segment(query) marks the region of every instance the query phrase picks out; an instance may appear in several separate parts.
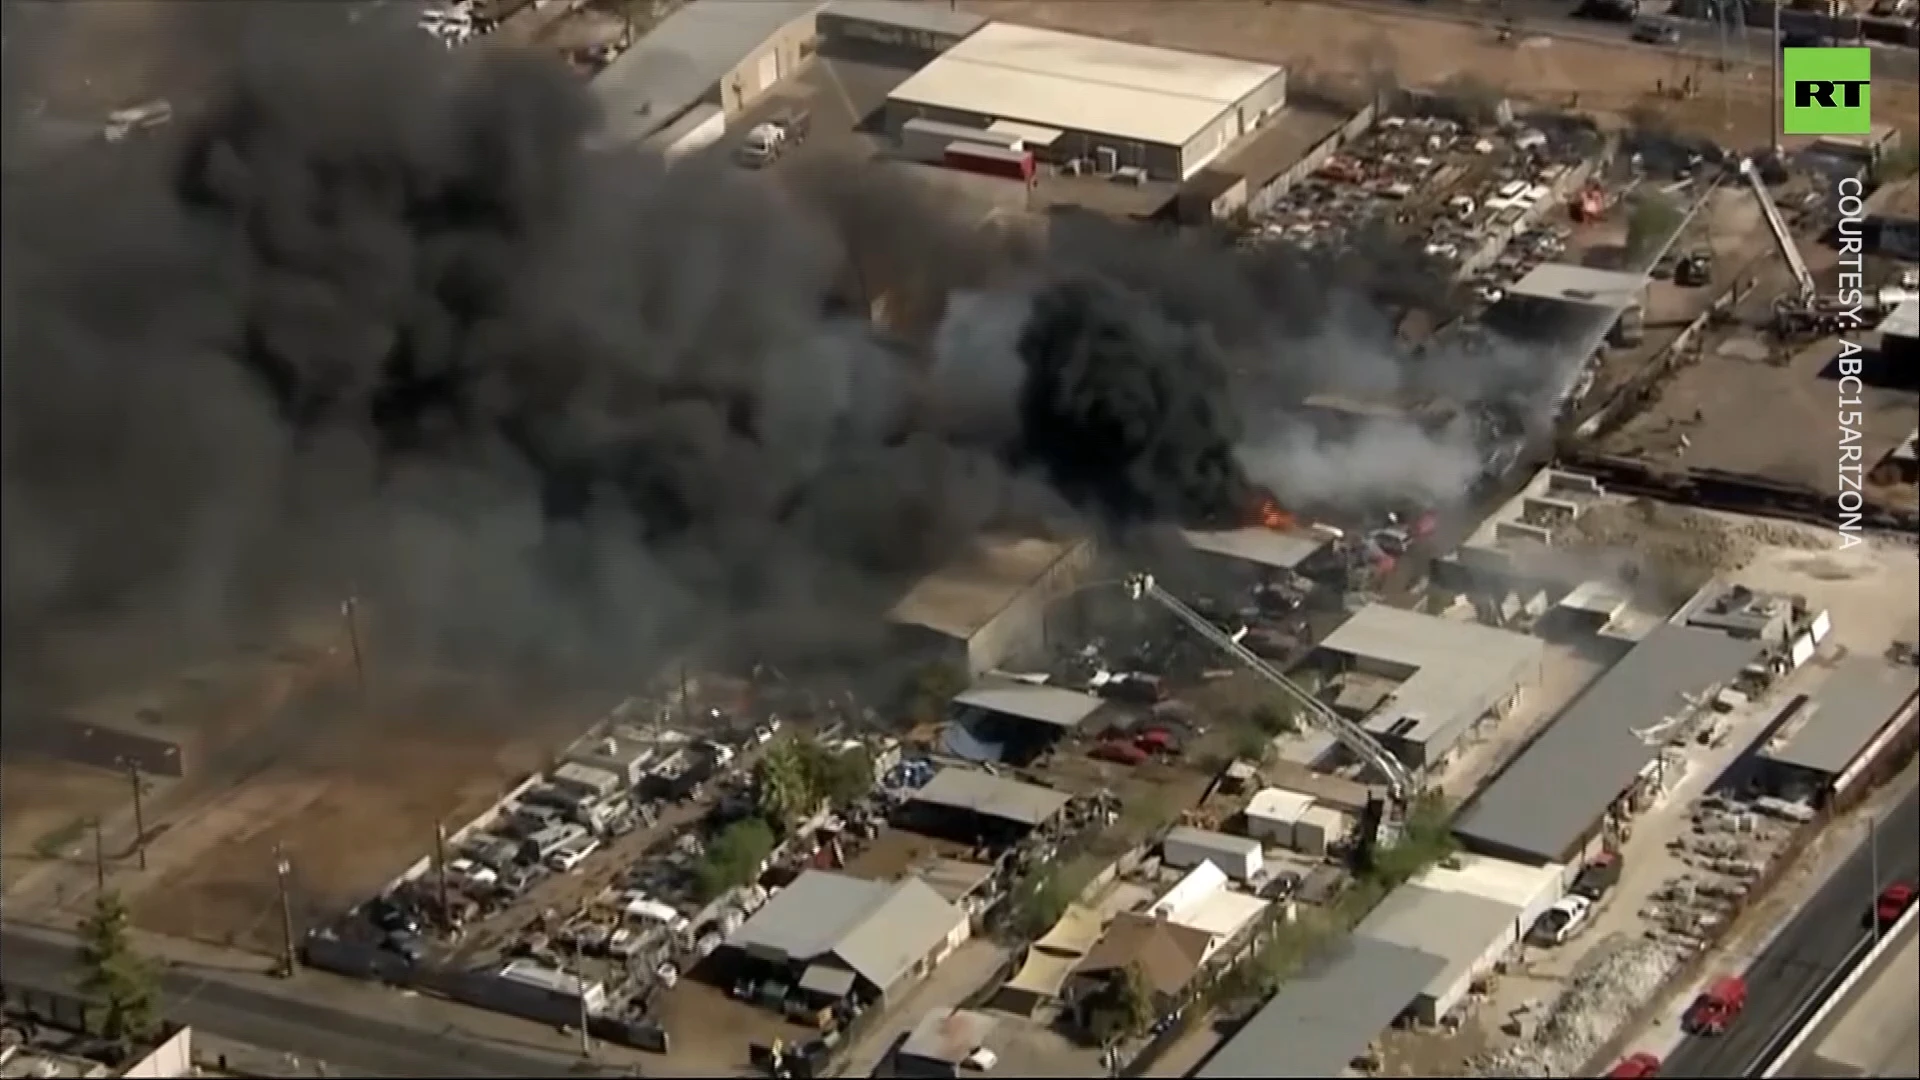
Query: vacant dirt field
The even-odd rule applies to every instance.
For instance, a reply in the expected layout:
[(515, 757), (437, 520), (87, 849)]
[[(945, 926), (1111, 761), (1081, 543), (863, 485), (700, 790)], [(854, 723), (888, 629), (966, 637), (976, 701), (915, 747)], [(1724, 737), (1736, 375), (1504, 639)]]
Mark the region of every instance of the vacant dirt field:
[(40, 759), (7, 760), (0, 768), (0, 889), (9, 892), (49, 863), (90, 864), (94, 854), (88, 820), (96, 814), (105, 820), (115, 817), (131, 799), (129, 781), (108, 771)]
[(308, 738), (220, 798), (207, 800), (168, 827), (150, 846), (152, 870), (119, 883), (131, 896), (137, 921), (149, 930), (225, 945), (269, 951), (277, 945), (275, 849), (289, 860), (297, 916), (302, 923), (336, 914), (367, 897), (431, 851), (437, 822), (454, 829), (475, 817), (516, 780), (547, 765), (554, 747), (583, 732), (597, 714), (588, 704), (517, 703), (498, 689), (448, 677), (385, 690), (366, 708), (350, 683), (326, 682), (291, 703), (274, 724), (282, 731), (304, 731)]
[[(1737, 149), (1764, 145), (1768, 138), (1767, 78), (1763, 69), (1741, 69), (1723, 75), (1698, 60), (1653, 49), (1536, 38), (1501, 45), (1490, 30), (1415, 17), (1384, 15), (1314, 3), (1256, 3), (1241, 0), (969, 0), (964, 6), (995, 19), (1284, 64), (1302, 81), (1356, 90), (1393, 85), (1422, 88), (1468, 83), (1516, 98), (1622, 118), (1656, 107), (1676, 130), (1707, 136)], [(1916, 126), (1916, 92), (1912, 86), (1880, 82), (1875, 85), (1875, 112), (1911, 132)], [(1690, 101), (1676, 102), (1657, 95), (1657, 85), (1675, 86), (1690, 78), (1701, 91)]]

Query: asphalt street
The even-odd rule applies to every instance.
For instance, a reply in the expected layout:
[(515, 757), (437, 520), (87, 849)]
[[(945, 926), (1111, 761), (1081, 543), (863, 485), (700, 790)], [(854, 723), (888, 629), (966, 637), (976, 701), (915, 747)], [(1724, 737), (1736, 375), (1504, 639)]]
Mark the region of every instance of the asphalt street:
[[(1358, 0), (1343, 0), (1344, 4), (1396, 15), (1422, 15), (1494, 26), (1510, 15), (1522, 33), (1629, 42), (1633, 24), (1574, 18), (1571, 13), (1580, 5), (1577, 0)], [(1641, 46), (1717, 57), (1722, 47), (1721, 30), (1714, 24), (1699, 20), (1677, 18), (1668, 21), (1681, 33), (1678, 44)], [(1874, 48), (1874, 76), (1906, 82), (1920, 81), (1920, 53), (1912, 48)], [(1767, 62), (1772, 41), (1770, 27), (1732, 27), (1729, 43), (1735, 56), (1756, 63)]]
[(1920, 1077), (1920, 933), (1911, 922), (1902, 936), (1903, 943), (1881, 957), (1878, 971), (1864, 978), (1849, 994), (1846, 1002), (1797, 1057), (1788, 1076), (1805, 1077), (1869, 1076), (1874, 1077)]
[(1771, 1052), (1799, 1011), (1870, 933), (1866, 921), (1879, 888), (1896, 880), (1912, 880), (1920, 870), (1920, 789), (1909, 793), (1876, 829), (1877, 866), (1863, 838), (1858, 849), (1746, 972), (1750, 996), (1744, 1012), (1727, 1034), (1717, 1037), (1686, 1037), (1667, 1058), (1660, 1074), (1672, 1077), (1730, 1077), (1755, 1075), (1764, 1064), (1759, 1057)]
[[(559, 1055), (524, 1053), (391, 1023), (173, 968), (162, 970), (163, 1008), (170, 1019), (232, 1040), (335, 1065), (354, 1075), (373, 1077), (516, 1077), (596, 1074)], [(0, 970), (11, 984), (71, 994), (74, 984), (71, 950), (52, 942), (0, 929)]]

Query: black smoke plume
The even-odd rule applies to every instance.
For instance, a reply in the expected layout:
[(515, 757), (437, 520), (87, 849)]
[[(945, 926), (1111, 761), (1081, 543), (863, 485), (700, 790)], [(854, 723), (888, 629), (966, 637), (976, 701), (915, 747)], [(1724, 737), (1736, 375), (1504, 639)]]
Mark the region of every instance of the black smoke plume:
[[(452, 56), (424, 41), (362, 34), (346, 44), (305, 34), (300, 45), (249, 43), (208, 101), (159, 133), (111, 146), (97, 141), (10, 174), (5, 196), (4, 397), (5, 658), (9, 696), (228, 647), (353, 594), (369, 600), (386, 640), (493, 662), (631, 676), (662, 650), (696, 640), (721, 615), (763, 647), (843, 647), (869, 632), (873, 605), (998, 521), (1055, 522), (1073, 506), (1092, 518), (1211, 520), (1236, 513), (1245, 493), (1221, 353), (1203, 328), (1081, 258), (1017, 267), (907, 191), (847, 173), (783, 191), (714, 160), (668, 166), (638, 151), (590, 149), (597, 113), (577, 79), (542, 60), (498, 55)], [(848, 283), (908, 276), (923, 291), (975, 290), (1021, 312), (1014, 358), (981, 354), (937, 357), (941, 398), (928, 404), (929, 365), (849, 315)]]

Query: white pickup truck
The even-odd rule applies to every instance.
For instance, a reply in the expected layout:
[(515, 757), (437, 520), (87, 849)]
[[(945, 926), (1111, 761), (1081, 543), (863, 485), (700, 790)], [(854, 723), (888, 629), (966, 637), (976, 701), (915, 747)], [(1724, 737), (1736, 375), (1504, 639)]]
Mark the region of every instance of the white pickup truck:
[(736, 153), (736, 159), (742, 166), (757, 169), (771, 164), (786, 153), (804, 142), (810, 130), (810, 118), (808, 113), (800, 111), (787, 113), (755, 125), (745, 135)]

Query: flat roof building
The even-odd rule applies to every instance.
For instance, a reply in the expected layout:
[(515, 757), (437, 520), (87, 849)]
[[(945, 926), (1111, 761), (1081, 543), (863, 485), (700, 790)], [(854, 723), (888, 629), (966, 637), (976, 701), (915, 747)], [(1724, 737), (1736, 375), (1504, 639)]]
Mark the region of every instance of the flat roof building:
[(1848, 773), (1855, 772), (1890, 730), (1912, 724), (1919, 689), (1912, 670), (1873, 656), (1850, 656), (1836, 664), (1816, 693), (1809, 698), (1797, 699), (1795, 713), (1761, 750), (1761, 772), (1768, 787), (1778, 794), (1819, 803), (1835, 793)]
[(1319, 651), (1342, 659), (1351, 669), (1399, 682), (1383, 701), (1363, 718), (1363, 725), (1407, 764), (1422, 769), (1445, 759), (1473, 726), (1486, 716), (1503, 714), (1526, 688), (1538, 685), (1546, 647), (1538, 638), (1468, 622), (1446, 619), (1374, 603), (1361, 609), (1322, 642)]
[(985, 25), (986, 18), (948, 5), (928, 3), (923, 0), (830, 0), (817, 16), (821, 53), (832, 57), (907, 67), (921, 67)]
[(1356, 935), (1336, 945), (1287, 982), (1191, 1075), (1201, 1080), (1223, 1080), (1244, 1078), (1318, 1080), (1345, 1075), (1354, 1059), (1364, 1054), (1380, 1033), (1396, 1020), (1449, 963), (1446, 958), (1417, 949)]
[(1155, 180), (1184, 181), (1285, 106), (1286, 72), (1277, 66), (1005, 23), (989, 23), (957, 42), (890, 93), (886, 105), (889, 130), (897, 136), (910, 120), (925, 119), (983, 129), (1002, 121), (1026, 125), (1034, 132), (1026, 147), (1051, 161), (1086, 161), (1095, 172), (1132, 168)]
[(907, 1035), (895, 1054), (893, 1074), (906, 1077), (958, 1076), (962, 1069), (984, 1060), (982, 1050), (991, 1052), (988, 1046), (999, 1024), (998, 1019), (984, 1012), (954, 1008), (935, 1008), (924, 1014)]
[(1076, 728), (1105, 704), (1101, 698), (1063, 688), (1015, 682), (991, 683), (967, 690), (953, 699), (955, 705), (1011, 717), (1068, 731)]
[(1045, 648), (1052, 602), (1072, 591), (1094, 560), (1094, 547), (1089, 539), (1063, 542), (1033, 538), (1013, 539), (985, 539), (965, 556), (922, 578), (894, 606), (887, 617), (906, 639), (905, 645), (962, 668), (971, 676), (982, 675), (1019, 653)]
[(749, 108), (782, 79), (796, 72), (812, 53), (819, 0), (756, 0), (752, 4), (721, 0), (689, 0), (598, 73), (590, 85), (602, 111), (601, 142), (611, 146), (638, 146), (705, 101), (720, 106), (730, 118)]
[(788, 969), (802, 990), (835, 1001), (861, 990), (868, 997), (883, 998), (926, 973), (967, 940), (970, 933), (970, 917), (917, 878), (907, 877), (896, 883), (870, 881), (837, 873), (809, 870), (776, 894), (727, 938), (726, 946), (759, 962)]
[(1761, 643), (1698, 627), (1668, 623), (1661, 624), (1561, 712), (1548, 728), (1466, 805), (1454, 822), (1455, 832), (1469, 851), (1529, 863), (1579, 863), (1582, 850), (1595, 838), (1609, 809), (1659, 756), (1658, 741), (1644, 734), (1732, 680), (1762, 652)]
[(1505, 295), (1487, 311), (1484, 321), (1510, 335), (1536, 341), (1553, 340), (1570, 344), (1576, 341), (1596, 347), (1616, 322), (1631, 311), (1644, 311), (1648, 277), (1643, 273), (1609, 270), (1564, 263), (1545, 263), (1536, 267), (1504, 291)]
[(1496, 899), (1470, 892), (1434, 890), (1411, 884), (1395, 889), (1354, 931), (1359, 936), (1441, 957), (1446, 962), (1418, 991), (1411, 1006), (1418, 1021), (1431, 1025), (1450, 1013), (1467, 997), (1474, 980), (1492, 969), (1519, 941), (1521, 908)]
[(945, 768), (911, 796), (910, 803), (918, 808), (963, 814), (973, 818), (993, 821), (1019, 829), (1037, 828), (1054, 819), (1070, 802), (1070, 796), (1049, 788), (962, 768)]
[(1271, 569), (1292, 570), (1327, 545), (1327, 538), (1311, 532), (1283, 532), (1265, 528), (1250, 527), (1230, 530), (1182, 530), (1181, 535), (1190, 548), (1203, 553)]

